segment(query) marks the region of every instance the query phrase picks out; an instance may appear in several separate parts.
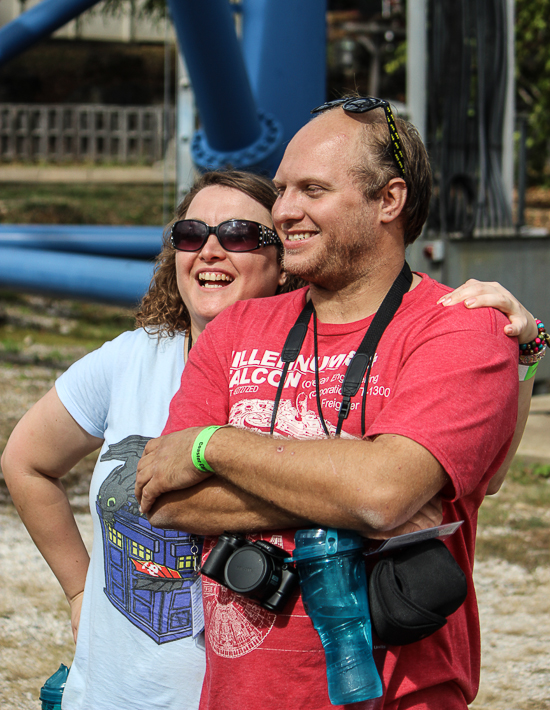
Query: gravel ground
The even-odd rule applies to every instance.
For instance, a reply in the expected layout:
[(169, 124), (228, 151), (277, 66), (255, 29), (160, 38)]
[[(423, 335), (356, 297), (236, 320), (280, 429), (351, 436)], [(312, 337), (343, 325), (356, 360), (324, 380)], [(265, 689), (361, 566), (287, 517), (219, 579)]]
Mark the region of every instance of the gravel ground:
[[(475, 578), (480, 607), (482, 634), (482, 682), (478, 697), (471, 707), (476, 710), (550, 710), (550, 568), (538, 567), (530, 574), (521, 567), (502, 560), (477, 561)], [(0, 564), (5, 572), (0, 578), (0, 707), (21, 710), (38, 710), (40, 704), (37, 698), (41, 684), (63, 663), (70, 666), (73, 650), (67, 603), (55, 579), (33, 544), (12, 507), (4, 506), (0, 510)], [(87, 545), (91, 544), (91, 517), (79, 512), (77, 519)]]
[(475, 581), (479, 601), (482, 636), (482, 656), (481, 687), (477, 698), (471, 706), (477, 710), (547, 710), (550, 705), (550, 567), (537, 567), (531, 574), (520, 566), (496, 559), (476, 562)]
[[(60, 663), (70, 666), (74, 648), (67, 602), (55, 578), (34, 545), (13, 507), (3, 505), (0, 509), (0, 566), (4, 573), (0, 577), (0, 707), (4, 709), (35, 710), (41, 707), (38, 697), (40, 688), (46, 679), (56, 671)], [(91, 518), (88, 514), (77, 514), (78, 523), (87, 545), (91, 546), (92, 533)]]

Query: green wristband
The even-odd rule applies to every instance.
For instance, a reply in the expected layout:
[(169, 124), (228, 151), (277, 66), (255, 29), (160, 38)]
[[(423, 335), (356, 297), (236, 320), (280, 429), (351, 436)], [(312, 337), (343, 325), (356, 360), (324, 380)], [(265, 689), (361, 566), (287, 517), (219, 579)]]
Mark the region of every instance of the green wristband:
[(521, 382), (526, 381), (534, 377), (538, 367), (538, 361), (533, 364), (529, 365), (524, 365), (520, 364), (518, 369), (519, 371), (519, 381)]
[(204, 456), (204, 452), (209, 441), (212, 436), (218, 429), (222, 428), (222, 426), (210, 426), (203, 429), (196, 438), (193, 444), (191, 455), (194, 466), (200, 471), (214, 473), (214, 469), (209, 465)]

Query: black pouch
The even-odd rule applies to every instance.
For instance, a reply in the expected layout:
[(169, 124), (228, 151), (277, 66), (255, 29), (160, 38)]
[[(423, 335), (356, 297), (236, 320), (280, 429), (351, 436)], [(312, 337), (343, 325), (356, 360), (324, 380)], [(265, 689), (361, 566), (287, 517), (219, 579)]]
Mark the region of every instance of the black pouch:
[(467, 582), (464, 573), (442, 541), (436, 538), (412, 546), (393, 556), (376, 563), (369, 577), (369, 603), (373, 628), (380, 640), (388, 645), (406, 645), (427, 637), (445, 625), (447, 616), (456, 611), (465, 600), (467, 593)]

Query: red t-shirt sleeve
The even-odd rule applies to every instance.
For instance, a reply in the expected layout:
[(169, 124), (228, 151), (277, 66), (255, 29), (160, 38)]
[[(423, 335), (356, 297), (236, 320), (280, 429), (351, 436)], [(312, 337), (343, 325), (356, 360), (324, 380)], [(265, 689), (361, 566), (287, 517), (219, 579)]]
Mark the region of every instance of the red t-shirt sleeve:
[(503, 320), (493, 312), (490, 316), (493, 327), (486, 330), (459, 330), (444, 332), (439, 331), (435, 337), (429, 332), (403, 363), (397, 380), (394, 394), (367, 431), (367, 436), (389, 433), (405, 436), (422, 445), (436, 457), (451, 479), (454, 490), (446, 492), (451, 501), (470, 493), (478, 486), (485, 472), (487, 480), (495, 473), (506, 454), (514, 431), (517, 417), (518, 384), (517, 367), (517, 342), (502, 334)]
[[(168, 420), (162, 433), (164, 435), (193, 426), (222, 425), (228, 422), (229, 404), (229, 391), (228, 382), (229, 364), (226, 354), (231, 352), (230, 342), (232, 329), (230, 319), (221, 313), (204, 331), (194, 344), (182, 375), (180, 388), (174, 396), (170, 404)], [(224, 345), (216, 348), (216, 343)]]

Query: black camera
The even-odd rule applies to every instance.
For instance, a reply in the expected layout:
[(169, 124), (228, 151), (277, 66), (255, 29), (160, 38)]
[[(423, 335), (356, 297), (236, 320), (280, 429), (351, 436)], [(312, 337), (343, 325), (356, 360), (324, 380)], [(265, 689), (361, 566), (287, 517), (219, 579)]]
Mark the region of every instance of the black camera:
[(270, 543), (260, 540), (252, 542), (246, 539), (244, 535), (227, 533), (220, 535), (217, 543), (202, 566), (201, 573), (234, 591), (255, 600), (264, 608), (276, 613), (283, 609), (299, 581), (297, 572), (293, 564), (284, 562), (288, 555), (285, 550)]

